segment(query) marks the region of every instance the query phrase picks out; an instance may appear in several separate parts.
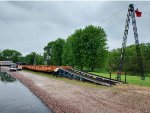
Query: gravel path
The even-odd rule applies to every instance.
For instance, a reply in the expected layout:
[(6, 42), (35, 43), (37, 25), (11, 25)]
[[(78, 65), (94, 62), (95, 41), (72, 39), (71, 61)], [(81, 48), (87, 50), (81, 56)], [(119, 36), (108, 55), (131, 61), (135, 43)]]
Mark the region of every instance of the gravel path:
[[(23, 71), (20, 71), (16, 72), (9, 72), (10, 74), (18, 79), (24, 84), (35, 94), (50, 108), (56, 113), (150, 113), (150, 88), (148, 87), (144, 87), (129, 85), (122, 85), (109, 88), (104, 87), (100, 87), (96, 88), (77, 85), (72, 84), (59, 80), (37, 75), (35, 74)], [(7, 68), (4, 69), (8, 70)]]

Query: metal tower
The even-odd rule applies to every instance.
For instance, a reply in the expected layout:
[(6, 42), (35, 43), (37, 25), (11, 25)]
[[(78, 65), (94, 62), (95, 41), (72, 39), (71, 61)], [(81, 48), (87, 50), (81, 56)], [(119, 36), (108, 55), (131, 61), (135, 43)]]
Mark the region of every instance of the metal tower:
[(126, 21), (124, 34), (123, 39), (121, 53), (119, 68), (117, 75), (117, 80), (121, 81), (121, 73), (123, 69), (124, 57), (125, 52), (126, 44), (128, 33), (130, 21), (131, 18), (132, 20), (133, 29), (134, 35), (136, 48), (137, 56), (138, 64), (141, 77), (141, 79), (145, 79), (144, 72), (143, 64), (142, 60), (140, 47), (138, 37), (136, 22), (135, 16), (135, 12), (133, 4), (130, 4), (128, 10)]

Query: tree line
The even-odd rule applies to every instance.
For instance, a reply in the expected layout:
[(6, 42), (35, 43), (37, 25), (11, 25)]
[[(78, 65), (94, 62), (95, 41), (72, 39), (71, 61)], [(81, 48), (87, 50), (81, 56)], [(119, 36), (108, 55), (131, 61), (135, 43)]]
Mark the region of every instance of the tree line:
[[(79, 68), (82, 70), (85, 67), (90, 67), (92, 71), (97, 67), (103, 67), (104, 64), (107, 57), (107, 45), (106, 40), (107, 42), (106, 35), (106, 34), (103, 28), (96, 26), (89, 25), (83, 29), (78, 29), (65, 40), (61, 38), (58, 38), (57, 40), (49, 42), (44, 48), (44, 54), (42, 55), (38, 54), (35, 52), (33, 52), (23, 57), (21, 53), (14, 50), (3, 50), (5, 51), (0, 52), (3, 57), (2, 59), (0, 56), (0, 60), (11, 60), (14, 62), (23, 62), (24, 64), (33, 65), (55, 65), (59, 66), (63, 65), (67, 65)], [(2, 54), (6, 52), (7, 54), (11, 54), (10, 56), (8, 55)]]
[(25, 56), (21, 56), (23, 55), (19, 52), (15, 50), (8, 49), (4, 49), (6, 50), (0, 51), (0, 61), (13, 61), (15, 63), (21, 63), (29, 65), (44, 65), (44, 57), (42, 55), (38, 54), (35, 52), (33, 52)]
[[(107, 36), (103, 28), (96, 26), (88, 25), (90, 26), (85, 27), (85, 28), (74, 31), (74, 33), (69, 36), (68, 36), (66, 40), (59, 38), (57, 40), (49, 42), (48, 43), (44, 48), (44, 52), (43, 55), (33, 52), (25, 56), (24, 56), (19, 52), (15, 50), (9, 50), (11, 49), (4, 50), (0, 52), (0, 60), (10, 60), (16, 63), (17, 62), (21, 62), (28, 65), (53, 65), (62, 66), (60, 65), (72, 66), (81, 70), (85, 69), (86, 68), (91, 69), (89, 70), (94, 71), (94, 69), (102, 69), (105, 71), (109, 71), (111, 65), (112, 69), (110, 70), (114, 71), (114, 72), (118, 70), (119, 61), (121, 50), (121, 48), (114, 49), (110, 51), (108, 51), (107, 42)], [(126, 46), (125, 52), (124, 67), (123, 71), (125, 72), (125, 71), (133, 74), (137, 74), (138, 72), (137, 56), (136, 49), (135, 45), (131, 45), (127, 47)], [(148, 73), (150, 72), (150, 43), (144, 43), (140, 44), (142, 56), (144, 67), (145, 72)]]
[(105, 61), (107, 54), (107, 45), (106, 40), (107, 42), (105, 30), (100, 27), (98, 27), (90, 25), (91, 26), (88, 26), (83, 29), (79, 29), (77, 30), (66, 39), (66, 40), (59, 38), (55, 41), (49, 42), (47, 46), (44, 47), (44, 58), (48, 65), (67, 65), (71, 66), (76, 67), (82, 70), (85, 67), (90, 67), (92, 71), (97, 67), (102, 67), (105, 62)]
[[(131, 45), (127, 47), (126, 47), (125, 51), (124, 66), (123, 71), (126, 72), (133, 74), (138, 74), (139, 72), (139, 68), (137, 58), (136, 46), (134, 45), (135, 44)], [(107, 71), (110, 64), (112, 66), (112, 70), (115, 71), (119, 70), (118, 69), (121, 52), (121, 48), (116, 48), (118, 49), (115, 49), (111, 51), (109, 51), (109, 52), (106, 63)], [(140, 46), (142, 58), (143, 65), (145, 73), (150, 73), (150, 43), (144, 43), (140, 44)]]
[(15, 50), (5, 49), (7, 50), (0, 51), (0, 59), (1, 61), (5, 60), (9, 61), (18, 62), (20, 59), (21, 61), (22, 54), (19, 52)]

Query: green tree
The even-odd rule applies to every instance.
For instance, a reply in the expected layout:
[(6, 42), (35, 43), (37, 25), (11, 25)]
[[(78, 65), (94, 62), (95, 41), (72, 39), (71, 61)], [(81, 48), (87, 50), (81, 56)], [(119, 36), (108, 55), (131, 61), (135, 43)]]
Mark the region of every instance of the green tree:
[(44, 47), (44, 60), (45, 60), (47, 65), (53, 65), (53, 63), (51, 59), (53, 58), (51, 58), (52, 56), (53, 43), (55, 42), (51, 41), (53, 42), (49, 42), (47, 45), (47, 46)]
[(68, 65), (76, 66), (82, 70), (84, 66), (88, 67), (91, 67), (92, 72), (93, 71), (95, 67), (102, 67), (105, 63), (106, 58), (107, 54), (107, 49), (106, 45), (107, 38), (106, 40), (106, 35), (105, 31), (101, 28), (90, 25), (91, 26), (88, 26), (84, 29), (79, 29), (75, 31), (72, 35), (70, 35), (66, 41), (63, 51), (63, 64)]
[(100, 27), (98, 27), (90, 25), (91, 26), (87, 26), (83, 31), (83, 35), (82, 37), (83, 41), (82, 41), (84, 46), (82, 46), (86, 49), (84, 51), (86, 55), (86, 59), (85, 62), (86, 60), (86, 64), (89, 68), (90, 66), (92, 71), (93, 71), (95, 67), (101, 67), (101, 69), (104, 65), (106, 60), (107, 54), (107, 45), (106, 40), (107, 42), (106, 35), (106, 34), (104, 30)]
[(85, 53), (85, 46), (84, 42), (85, 44), (83, 37), (83, 30), (81, 29), (77, 30), (76, 30), (74, 34), (72, 36), (71, 44), (72, 48), (71, 46), (72, 50), (72, 56), (75, 58), (72, 58), (72, 60), (77, 67), (80, 67), (81, 71), (82, 70), (86, 62), (85, 59), (86, 54)]
[(22, 55), (21, 53), (15, 50), (5, 49), (7, 50), (4, 50), (2, 51), (0, 56), (1, 60), (9, 60), (15, 62), (13, 63), (19, 62), (19, 60)]
[(25, 63), (28, 65), (34, 65), (35, 57), (35, 52), (33, 52), (25, 56)]
[(72, 35), (68, 37), (63, 48), (62, 59), (62, 61), (63, 65), (74, 66), (75, 66), (75, 61), (73, 51), (72, 47), (73, 49), (73, 36)]
[(0, 61), (3, 61), (4, 59), (3, 54), (2, 56), (2, 51), (0, 51)]
[(61, 66), (62, 64), (62, 57), (63, 49), (65, 42), (65, 40), (60, 38), (59, 38), (55, 41), (54, 42), (52, 52), (52, 60), (54, 64), (54, 65)]
[(34, 52), (31, 53), (27, 55), (26, 55), (25, 59), (25, 63), (29, 65), (43, 65), (44, 63), (44, 57), (41, 55)]
[(36, 54), (36, 56), (35, 61), (36, 65), (44, 65), (45, 64), (44, 57), (42, 55), (38, 54)]
[[(127, 71), (128, 73), (135, 74), (137, 75), (139, 70), (139, 68), (137, 58), (138, 57), (136, 51), (136, 47), (133, 43), (133, 45), (127, 46), (125, 50), (125, 56), (124, 60), (123, 71)], [(141, 44), (140, 45), (141, 51), (143, 64), (145, 72), (145, 73), (149, 73), (150, 72), (149, 68), (150, 69), (150, 43), (143, 43)], [(117, 71), (119, 66), (120, 61), (118, 60), (120, 60), (120, 56), (121, 50), (120, 48), (116, 49), (115, 49), (108, 53), (110, 54), (109, 57), (110, 58), (108, 58), (112, 65), (114, 71)], [(109, 65), (108, 63), (107, 65)]]
[(65, 40), (60, 38), (59, 38), (55, 41), (49, 42), (48, 44), (44, 49), (45, 53), (44, 51), (44, 57), (47, 61), (48, 64), (52, 65), (56, 65), (61, 66), (62, 64), (62, 57), (63, 49), (65, 42)]
[(142, 55), (143, 59), (144, 69), (146, 73), (150, 73), (150, 43), (142, 43), (141, 46)]
[(107, 72), (109, 69), (111, 65), (112, 71), (118, 71), (119, 62), (120, 54), (120, 49), (115, 49), (111, 51), (108, 51), (107, 64), (106, 63)]

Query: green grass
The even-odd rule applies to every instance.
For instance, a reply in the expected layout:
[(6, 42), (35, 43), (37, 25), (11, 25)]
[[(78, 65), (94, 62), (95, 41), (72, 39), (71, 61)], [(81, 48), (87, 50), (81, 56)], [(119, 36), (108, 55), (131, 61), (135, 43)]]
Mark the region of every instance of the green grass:
[(107, 86), (102, 86), (88, 82), (84, 82), (77, 80), (72, 79), (74, 80), (72, 80), (68, 78), (62, 77), (57, 77), (52, 75), (52, 74), (40, 72), (28, 70), (24, 70), (24, 71), (32, 73), (40, 76), (44, 76), (49, 78), (52, 79), (60, 81), (63, 81), (70, 84), (77, 85), (90, 88), (104, 88)]
[[(91, 83), (87, 82), (83, 82), (76, 80), (70, 80), (69, 78), (59, 77), (55, 77), (52, 75), (48, 73), (37, 72), (28, 70), (24, 70), (26, 71), (37, 75), (44, 76), (48, 77), (48, 78), (62, 81), (66, 82), (70, 84), (78, 85), (83, 86), (95, 88), (101, 87), (105, 87), (103, 86), (98, 85)], [(144, 86), (150, 86), (150, 77), (146, 77), (145, 80), (140, 80), (142, 79), (138, 76), (135, 76), (127, 75), (127, 82), (130, 84)], [(89, 72), (91, 73), (102, 76), (110, 78), (109, 77), (111, 76), (107, 73), (93, 72)], [(116, 78), (116, 74), (112, 74), (112, 79), (115, 79)], [(123, 82), (125, 77), (123, 74), (122, 76), (122, 80)]]
[[(135, 76), (127, 75), (127, 82), (130, 84), (138, 85), (143, 86), (150, 86), (150, 77), (146, 77), (145, 80), (140, 80), (142, 79), (138, 76)], [(106, 77), (110, 77), (110, 74), (106, 73), (93, 72), (89, 72), (91, 73), (102, 76)], [(114, 79), (116, 78), (116, 74), (112, 74), (111, 78)], [(121, 77), (121, 78), (123, 82), (125, 77), (123, 74)]]

